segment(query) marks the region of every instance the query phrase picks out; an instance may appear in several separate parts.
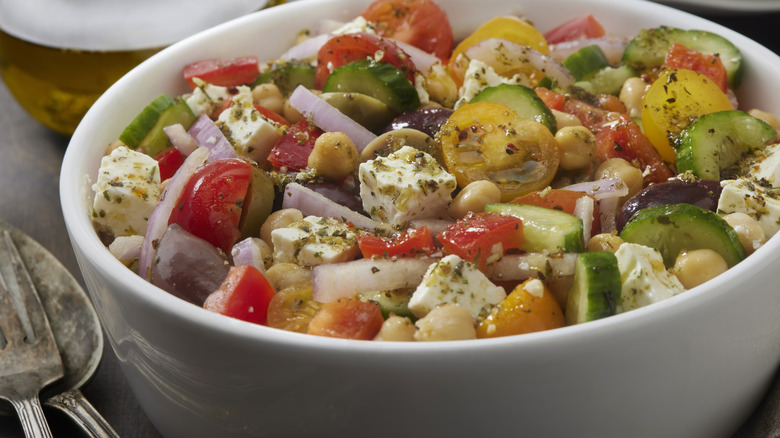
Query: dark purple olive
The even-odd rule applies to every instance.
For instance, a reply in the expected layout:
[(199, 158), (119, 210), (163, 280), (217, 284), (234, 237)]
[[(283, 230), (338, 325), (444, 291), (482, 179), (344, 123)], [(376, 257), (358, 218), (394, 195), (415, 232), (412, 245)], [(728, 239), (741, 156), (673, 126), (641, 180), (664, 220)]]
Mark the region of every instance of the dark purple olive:
[(363, 208), (362, 201), (358, 193), (354, 193), (344, 188), (334, 184), (324, 183), (308, 183), (304, 186), (314, 191), (339, 204), (358, 212), (363, 212)]
[(169, 226), (158, 245), (155, 261), (152, 265), (151, 279), (152, 283), (171, 294), (201, 307), (209, 294), (219, 288), (229, 272), (230, 266), (224, 253), (208, 242), (190, 233), (177, 224)]
[(438, 132), (441, 126), (449, 117), (454, 110), (442, 107), (426, 107), (397, 116), (393, 121), (385, 130), (385, 132), (398, 129), (407, 128), (415, 129), (423, 132), (432, 137)]
[(651, 185), (640, 192), (625, 203), (618, 215), (616, 223), (617, 230), (620, 231), (633, 215), (642, 209), (653, 206), (685, 203), (694, 205), (712, 211), (716, 211), (718, 202), (721, 192), (720, 182), (712, 180), (700, 179), (693, 182), (677, 180)]

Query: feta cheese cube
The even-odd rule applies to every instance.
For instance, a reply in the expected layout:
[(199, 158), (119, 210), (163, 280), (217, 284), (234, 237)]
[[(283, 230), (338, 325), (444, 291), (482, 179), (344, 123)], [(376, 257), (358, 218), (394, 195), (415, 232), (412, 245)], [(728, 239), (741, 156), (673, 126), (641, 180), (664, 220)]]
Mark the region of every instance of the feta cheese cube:
[(617, 307), (617, 313), (624, 312), (642, 307), (671, 297), (684, 291), (685, 289), (676, 276), (666, 270), (661, 254), (655, 249), (643, 245), (626, 242), (620, 245), (615, 254), (617, 259), (622, 283), (621, 295)]
[(216, 123), (227, 139), (235, 149), (239, 156), (248, 158), (259, 163), (267, 163), (267, 158), (276, 142), (283, 134), (284, 128), (262, 115), (255, 107), (250, 94), (240, 93), (234, 97), (231, 106), (220, 114)]
[(780, 188), (762, 185), (760, 180), (756, 180), (745, 178), (739, 178), (735, 180), (725, 180), (721, 182), (722, 190), (718, 203), (718, 214), (725, 214), (740, 212), (747, 214), (757, 221), (768, 237), (773, 236), (780, 228)]
[(322, 264), (344, 262), (355, 259), (360, 252), (357, 242), (357, 232), (345, 223), (335, 219), (312, 216), (308, 216), (285, 227), (272, 230), (271, 237), (274, 249), (273, 257), (275, 263), (294, 263), (304, 266), (314, 266)]
[(456, 109), (469, 101), (486, 88), (503, 84), (514, 84), (529, 85), (527, 79), (524, 75), (517, 74), (510, 78), (507, 78), (500, 75), (489, 65), (473, 58), (469, 63), (465, 73), (463, 83), (458, 92), (460, 98), (455, 104)]
[(198, 78), (193, 78), (197, 86), (185, 99), (185, 101), (196, 117), (207, 114), (210, 114), (222, 105), (225, 100), (231, 98), (237, 94), (247, 94), (251, 96), (251, 90), (248, 86), (228, 87), (220, 86), (207, 83)]
[(95, 223), (115, 236), (145, 235), (148, 219), (158, 202), (161, 190), (159, 169), (157, 161), (147, 155), (122, 146), (112, 151), (110, 155), (103, 157), (96, 182), (92, 187), (95, 193), (92, 216)]
[(395, 225), (405, 224), (412, 219), (445, 217), (447, 208), (452, 199), (452, 193), (457, 185), (455, 177), (444, 170), (432, 156), (409, 146), (404, 147), (386, 157), (381, 157), (362, 163), (359, 168), (360, 192), (363, 206), (373, 219)]
[(376, 31), (373, 25), (369, 22), (362, 16), (358, 16), (350, 21), (342, 25), (330, 33), (333, 35), (342, 35), (352, 33), (356, 33), (360, 32), (367, 33), (376, 34)]
[(465, 309), (475, 318), (488, 311), (493, 306), (499, 303), (507, 297), (504, 288), (494, 284), (473, 264), (464, 260), (456, 255), (448, 255), (430, 266), (424, 276), (422, 281), (413, 294), (409, 302), (408, 307), (413, 314), (420, 318), (439, 305), (449, 303), (456, 304)]
[(759, 181), (761, 185), (774, 187), (775, 188), (780, 187), (780, 143), (778, 144), (773, 144), (757, 150), (748, 156), (740, 163), (740, 167), (743, 172), (743, 176)]

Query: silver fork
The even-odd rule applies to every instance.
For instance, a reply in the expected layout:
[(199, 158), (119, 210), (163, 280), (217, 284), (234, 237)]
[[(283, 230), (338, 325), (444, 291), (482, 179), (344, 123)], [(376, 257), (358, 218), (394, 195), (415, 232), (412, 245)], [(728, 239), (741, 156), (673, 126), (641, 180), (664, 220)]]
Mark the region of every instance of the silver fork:
[(11, 272), (0, 271), (0, 397), (11, 402), (20, 417), (21, 423), (27, 437), (44, 437), (48, 438), (52, 436), (44, 415), (39, 398), (39, 391), (47, 385), (63, 377), (64, 369), (57, 345), (41, 302), (30, 275), (9, 232), (4, 230), (4, 237), (7, 257), (10, 261)]

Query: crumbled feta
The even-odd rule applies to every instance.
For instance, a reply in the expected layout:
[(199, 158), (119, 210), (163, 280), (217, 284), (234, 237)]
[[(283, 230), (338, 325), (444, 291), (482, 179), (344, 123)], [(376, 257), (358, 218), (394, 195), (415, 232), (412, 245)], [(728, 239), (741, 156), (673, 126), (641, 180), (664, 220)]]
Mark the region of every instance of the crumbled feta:
[(358, 16), (354, 19), (344, 24), (332, 32), (330, 34), (337, 35), (341, 35), (360, 32), (367, 33), (376, 34), (375, 27), (362, 16)]
[(147, 155), (122, 146), (113, 150), (111, 154), (102, 159), (96, 182), (92, 187), (95, 193), (93, 204), (93, 221), (115, 236), (143, 235), (146, 231), (148, 219), (158, 202), (160, 195), (160, 175), (157, 161)]
[(456, 304), (465, 309), (475, 318), (487, 312), (493, 306), (501, 302), (506, 296), (505, 290), (501, 287), (494, 284), (473, 264), (464, 260), (456, 255), (448, 255), (430, 266), (424, 276), (422, 281), (413, 294), (408, 305), (411, 312), (420, 319), (433, 309), (442, 304), (449, 303)]
[(228, 87), (219, 86), (207, 83), (198, 78), (193, 78), (197, 86), (184, 100), (196, 117), (206, 114), (210, 114), (222, 105), (225, 100), (233, 97), (238, 94), (247, 94), (251, 96), (251, 90), (248, 86)]
[(355, 259), (360, 253), (357, 243), (357, 232), (345, 223), (335, 219), (312, 216), (308, 216), (285, 227), (272, 230), (271, 237), (274, 251), (273, 256), (275, 263), (295, 263), (305, 266), (314, 266), (322, 264), (344, 262)]
[(767, 146), (754, 151), (743, 160), (740, 164), (743, 176), (758, 181), (765, 186), (780, 187), (780, 143)]
[(373, 219), (395, 225), (405, 224), (412, 219), (444, 217), (457, 184), (454, 176), (445, 171), (431, 155), (409, 146), (404, 147), (386, 157), (381, 157), (362, 163), (359, 167), (360, 193), (364, 208)]
[(455, 109), (472, 100), (477, 94), (486, 88), (503, 84), (515, 84), (528, 85), (525, 75), (517, 74), (510, 78), (499, 75), (490, 65), (475, 59), (470, 60), (464, 76), (463, 84), (458, 91), (459, 99), (455, 105)]
[(643, 245), (626, 242), (622, 244), (615, 253), (618, 263), (622, 284), (621, 294), (617, 307), (617, 313), (624, 312), (642, 307), (671, 297), (684, 291), (685, 289), (676, 276), (666, 270), (661, 254), (655, 249)]
[(227, 139), (235, 149), (239, 156), (248, 158), (259, 163), (265, 163), (274, 145), (284, 132), (284, 128), (275, 122), (266, 118), (256, 109), (252, 100), (251, 94), (240, 93), (234, 97), (231, 106), (220, 114), (216, 123)]
[(738, 212), (744, 213), (756, 220), (764, 231), (767, 237), (773, 236), (780, 228), (780, 188), (761, 185), (762, 180), (756, 180), (745, 178), (721, 181), (722, 191), (718, 203), (718, 213), (723, 215)]

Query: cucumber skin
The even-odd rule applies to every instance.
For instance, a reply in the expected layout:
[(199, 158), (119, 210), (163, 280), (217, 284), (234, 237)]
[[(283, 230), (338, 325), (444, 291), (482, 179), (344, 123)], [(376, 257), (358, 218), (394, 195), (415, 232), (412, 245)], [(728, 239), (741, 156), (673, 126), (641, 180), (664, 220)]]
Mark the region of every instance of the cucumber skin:
[[(397, 113), (403, 113), (419, 107), (420, 103), (419, 96), (415, 87), (400, 70), (388, 63), (365, 60), (361, 60), (347, 64), (336, 69), (331, 73), (323, 87), (323, 92), (355, 92), (365, 94), (376, 98), (386, 103), (391, 110)], [(375, 81), (374, 85), (380, 85), (368, 90), (366, 86), (372, 86), (366, 81)]]
[(584, 89), (593, 94), (607, 94), (618, 95), (625, 81), (630, 78), (639, 76), (635, 68), (627, 64), (616, 67), (606, 67), (592, 75), (584, 80), (576, 82), (573, 85)]
[(719, 55), (727, 71), (729, 86), (733, 89), (737, 89), (741, 82), (743, 66), (741, 52), (727, 39), (717, 34), (701, 30), (686, 30), (665, 26), (655, 28), (643, 29), (629, 42), (624, 51), (622, 61), (632, 65), (639, 70), (643, 70), (662, 65), (669, 49), (674, 42), (679, 42), (687, 47), (708, 54)]
[[(735, 110), (717, 112), (704, 115), (683, 130), (680, 136), (676, 150), (675, 162), (679, 173), (690, 171), (697, 177), (707, 179), (720, 180), (720, 171), (737, 163), (743, 154), (764, 145), (776, 135), (776, 131), (768, 124), (742, 111)], [(712, 150), (712, 145), (722, 145), (726, 143), (742, 149), (729, 155), (735, 158), (724, 163), (721, 151)], [(757, 129), (752, 129), (746, 134), (756, 134), (749, 139), (745, 137), (746, 131), (734, 129), (734, 122), (747, 119)], [(725, 130), (728, 131), (719, 135), (715, 130)], [(718, 137), (730, 140), (717, 142)]]
[(554, 134), (557, 130), (557, 123), (555, 118), (551, 111), (533, 89), (522, 85), (505, 84), (501, 84), (496, 86), (486, 88), (478, 93), (470, 102), (476, 102), (485, 101), (504, 104), (514, 110), (521, 118), (538, 122), (543, 124)]
[(574, 283), (568, 295), (565, 316), (568, 324), (576, 324), (603, 318), (614, 315), (621, 294), (622, 284), (617, 258), (613, 253), (605, 251), (587, 252), (578, 254), (575, 268)]
[(673, 266), (681, 250), (711, 249), (719, 253), (731, 268), (747, 256), (735, 230), (723, 219), (714, 212), (689, 204), (674, 204), (649, 207), (638, 211), (621, 231), (620, 236), (624, 241), (640, 244), (654, 248), (660, 252), (667, 268)]
[(580, 49), (568, 56), (561, 64), (574, 76), (576, 81), (582, 80), (602, 69), (610, 66), (609, 62), (600, 47), (596, 45), (590, 45)]
[[(487, 205), (484, 211), (499, 213), (516, 217), (523, 220), (524, 243), (519, 249), (529, 252), (541, 252), (545, 251), (554, 252), (560, 251), (567, 252), (584, 252), (583, 229), (583, 224), (580, 218), (565, 212), (535, 205), (511, 203), (496, 203)], [(552, 222), (556, 225), (565, 224), (572, 228), (567, 231), (551, 228), (545, 229), (534, 223), (535, 222), (529, 215), (536, 217), (543, 215), (553, 220), (547, 222)]]
[(309, 89), (314, 89), (315, 68), (311, 65), (304, 62), (288, 62), (274, 67), (259, 76), (253, 85), (255, 86), (265, 83), (272, 83), (278, 86), (283, 95), (288, 96), (298, 85), (302, 85)]
[(185, 129), (189, 129), (196, 120), (195, 115), (184, 100), (178, 99), (175, 103), (167, 108), (162, 112), (154, 125), (140, 143), (138, 147), (150, 156), (154, 157), (169, 146), (169, 138), (162, 128), (176, 124), (181, 124)]
[(166, 94), (162, 94), (149, 103), (123, 131), (119, 138), (127, 146), (134, 149), (138, 147), (157, 122), (163, 111), (172, 106), (177, 102), (170, 96)]

